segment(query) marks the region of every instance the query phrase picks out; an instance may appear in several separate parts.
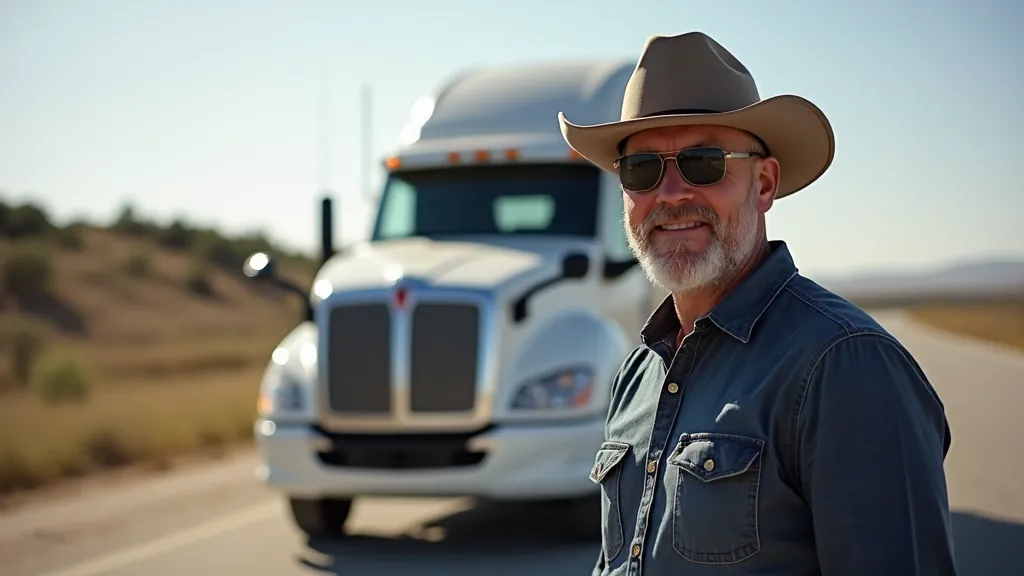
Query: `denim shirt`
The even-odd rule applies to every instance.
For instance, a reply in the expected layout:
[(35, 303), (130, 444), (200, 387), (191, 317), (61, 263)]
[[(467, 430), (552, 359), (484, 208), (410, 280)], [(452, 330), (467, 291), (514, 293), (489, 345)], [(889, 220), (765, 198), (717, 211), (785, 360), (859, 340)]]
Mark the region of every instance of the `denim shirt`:
[(589, 477), (601, 487), (602, 547), (593, 575), (694, 576), (712, 575), (943, 576), (955, 574), (944, 462), (951, 438), (942, 402), (909, 352), (865, 312), (799, 274), (784, 242), (773, 241), (771, 255), (697, 325), (676, 351), (675, 342), (680, 327), (670, 296), (652, 315), (641, 333), (641, 345), (628, 354), (615, 377), (603, 441)]

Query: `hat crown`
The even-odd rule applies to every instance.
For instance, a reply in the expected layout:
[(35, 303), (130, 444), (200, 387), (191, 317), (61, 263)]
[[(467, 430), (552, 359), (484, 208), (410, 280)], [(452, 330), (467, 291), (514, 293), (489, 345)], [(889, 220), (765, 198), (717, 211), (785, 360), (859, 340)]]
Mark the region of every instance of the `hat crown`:
[(621, 121), (665, 114), (726, 112), (742, 108), (761, 101), (758, 90), (751, 73), (735, 56), (715, 40), (700, 32), (693, 32), (675, 36), (652, 36), (647, 40), (640, 58), (626, 86), (621, 111)]

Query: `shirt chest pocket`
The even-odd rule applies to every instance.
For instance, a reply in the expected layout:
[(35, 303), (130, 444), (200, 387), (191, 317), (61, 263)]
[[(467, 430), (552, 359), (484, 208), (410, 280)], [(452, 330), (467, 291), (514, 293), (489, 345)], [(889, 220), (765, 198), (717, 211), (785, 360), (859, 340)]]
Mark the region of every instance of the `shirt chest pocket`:
[(764, 440), (746, 436), (712, 433), (683, 434), (667, 461), (669, 465), (675, 480), (672, 491), (672, 540), (675, 551), (690, 561), (711, 564), (737, 563), (759, 552), (758, 510), (761, 464)]
[(630, 448), (629, 444), (612, 441), (607, 441), (602, 443), (600, 450), (596, 453), (595, 462), (589, 476), (592, 481), (601, 486), (602, 546), (605, 557), (609, 562), (616, 557), (621, 550), (624, 542), (624, 534), (621, 514), (620, 493), (620, 477), (624, 459)]

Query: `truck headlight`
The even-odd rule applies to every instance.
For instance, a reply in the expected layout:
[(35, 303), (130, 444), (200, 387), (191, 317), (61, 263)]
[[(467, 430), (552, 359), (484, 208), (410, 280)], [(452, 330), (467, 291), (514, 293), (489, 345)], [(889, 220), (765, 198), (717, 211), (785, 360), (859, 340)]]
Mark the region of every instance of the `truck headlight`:
[(295, 375), (281, 371), (274, 375), (271, 375), (261, 391), (258, 403), (258, 412), (264, 416), (303, 413), (309, 406), (309, 399), (307, 395), (307, 385)]
[(551, 410), (570, 409), (584, 407), (589, 401), (592, 394), (594, 381), (593, 371), (588, 368), (571, 368), (522, 383), (519, 387), (513, 399), (512, 409), (543, 410)]

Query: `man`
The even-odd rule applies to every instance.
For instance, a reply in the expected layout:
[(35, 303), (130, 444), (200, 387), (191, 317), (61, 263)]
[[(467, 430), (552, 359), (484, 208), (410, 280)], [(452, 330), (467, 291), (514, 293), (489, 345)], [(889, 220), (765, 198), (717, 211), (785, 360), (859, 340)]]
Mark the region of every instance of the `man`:
[(641, 334), (642, 345), (628, 354), (614, 379), (604, 441), (590, 476), (602, 491), (602, 546), (594, 575), (709, 575), (942, 576), (955, 574), (943, 462), (951, 441), (942, 403), (911, 355), (865, 312), (799, 274), (784, 242), (766, 240), (765, 215), (776, 200), (805, 188), (823, 174), (833, 159), (834, 137), (825, 115), (810, 102), (792, 95), (761, 100), (749, 71), (729, 51), (703, 33), (649, 39), (626, 89), (620, 122), (579, 127), (558, 116), (568, 144), (600, 168), (617, 172), (623, 189), (628, 239), (649, 279), (672, 294), (651, 316)]

